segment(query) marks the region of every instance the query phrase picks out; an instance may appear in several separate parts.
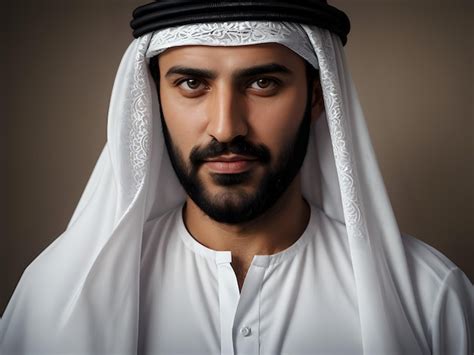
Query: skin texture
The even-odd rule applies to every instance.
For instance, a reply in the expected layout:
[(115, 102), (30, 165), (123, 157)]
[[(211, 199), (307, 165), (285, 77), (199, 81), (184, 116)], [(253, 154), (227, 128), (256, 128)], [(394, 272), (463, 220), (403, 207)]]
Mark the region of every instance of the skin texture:
[[(310, 210), (301, 193), (300, 164), (292, 162), (295, 145), (303, 138), (310, 123), (319, 117), (323, 109), (321, 89), (317, 79), (309, 89), (305, 61), (286, 47), (275, 43), (249, 46), (229, 47), (190, 46), (171, 48), (159, 56), (159, 90), (168, 148), (175, 168), (192, 177), (202, 195), (198, 196), (180, 179), (188, 194), (184, 210), (184, 222), (189, 232), (198, 242), (214, 250), (228, 250), (232, 252), (232, 263), (241, 289), (247, 271), (254, 255), (270, 255), (286, 249), (297, 240), (307, 226)], [(237, 154), (253, 160), (237, 165), (207, 163), (209, 159), (227, 159)], [(279, 171), (289, 179), (278, 192), (276, 181), (282, 181), (282, 177), (270, 182), (270, 189), (259, 196), (270, 176)], [(274, 196), (257, 208), (249, 208), (269, 194)], [(299, 149), (302, 162), (306, 149)], [(308, 102), (308, 90), (312, 90), (312, 100)], [(203, 206), (203, 200), (207, 201), (208, 206)]]

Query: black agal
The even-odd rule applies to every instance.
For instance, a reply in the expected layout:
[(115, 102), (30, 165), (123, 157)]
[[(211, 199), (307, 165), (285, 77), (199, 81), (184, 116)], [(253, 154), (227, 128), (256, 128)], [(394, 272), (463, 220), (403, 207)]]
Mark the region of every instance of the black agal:
[(196, 23), (234, 21), (284, 21), (312, 25), (327, 29), (338, 35), (344, 44), (347, 42), (347, 36), (350, 30), (350, 21), (345, 13), (327, 4), (326, 0), (262, 1), (220, 1), (159, 0), (139, 7), (133, 13), (133, 18), (131, 25), (135, 37), (160, 29), (182, 25)]

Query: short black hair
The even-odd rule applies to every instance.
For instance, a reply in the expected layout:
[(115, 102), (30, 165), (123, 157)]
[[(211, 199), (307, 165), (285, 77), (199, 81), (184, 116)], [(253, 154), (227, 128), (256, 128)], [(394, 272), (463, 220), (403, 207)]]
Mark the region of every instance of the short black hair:
[(157, 55), (149, 59), (149, 67), (151, 74), (151, 75), (154, 80), (157, 87), (158, 89), (160, 78), (158, 56), (159, 55)]

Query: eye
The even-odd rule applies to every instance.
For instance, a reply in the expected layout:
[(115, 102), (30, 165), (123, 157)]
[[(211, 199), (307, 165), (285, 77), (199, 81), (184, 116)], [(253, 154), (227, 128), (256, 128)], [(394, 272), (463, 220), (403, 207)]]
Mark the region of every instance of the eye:
[(189, 79), (185, 79), (178, 82), (177, 85), (178, 86), (183, 89), (187, 91), (195, 91), (201, 88), (201, 86), (204, 86), (202, 82), (200, 80), (192, 78), (187, 78)]
[(279, 84), (277, 80), (269, 78), (261, 78), (252, 82), (250, 86), (253, 89), (261, 90), (272, 89), (276, 88)]

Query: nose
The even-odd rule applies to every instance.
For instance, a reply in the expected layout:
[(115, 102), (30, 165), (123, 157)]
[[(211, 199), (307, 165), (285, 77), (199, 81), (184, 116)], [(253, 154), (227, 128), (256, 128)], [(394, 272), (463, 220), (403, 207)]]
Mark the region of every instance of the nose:
[(218, 141), (223, 143), (231, 141), (238, 136), (246, 136), (248, 132), (248, 127), (246, 117), (246, 106), (245, 99), (241, 93), (237, 90), (230, 87), (223, 87), (221, 88), (217, 88), (209, 101), (207, 133)]

